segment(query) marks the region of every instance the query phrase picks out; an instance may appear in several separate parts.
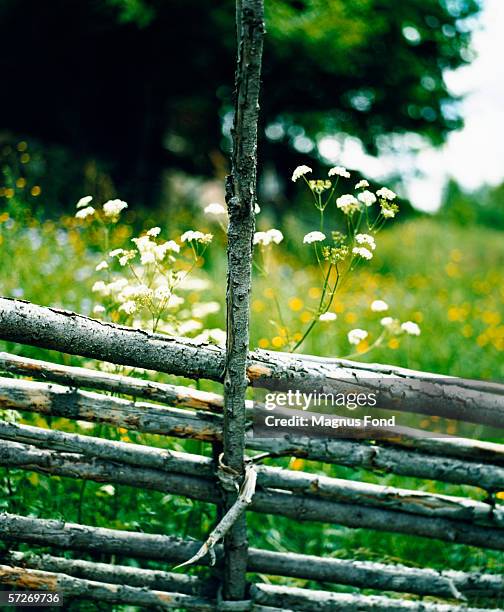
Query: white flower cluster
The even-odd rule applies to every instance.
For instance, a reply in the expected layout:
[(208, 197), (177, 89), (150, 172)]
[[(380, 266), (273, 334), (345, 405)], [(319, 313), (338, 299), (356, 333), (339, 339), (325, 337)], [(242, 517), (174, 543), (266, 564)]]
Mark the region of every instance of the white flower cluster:
[(114, 219), (118, 218), (120, 212), (129, 206), (126, 202), (119, 199), (113, 199), (115, 200), (110, 200), (106, 202), (103, 206), (103, 211), (105, 216)]
[(271, 244), (271, 243), (278, 244), (283, 240), (283, 235), (281, 231), (273, 228), (264, 232), (260, 231), (255, 233), (253, 239), (253, 245), (267, 246)]
[[(128, 207), (127, 203), (119, 199), (113, 199), (115, 200), (110, 200), (104, 203), (102, 207), (102, 214), (105, 219), (114, 222), (114, 223), (118, 221), (121, 211)], [(85, 219), (94, 216), (97, 211), (94, 207), (89, 205), (93, 198), (92, 196), (84, 196), (76, 204), (77, 211), (75, 217), (79, 219)]]
[(182, 234), (181, 239), (180, 237), (181, 242), (197, 242), (203, 244), (208, 244), (212, 241), (213, 235), (209, 233), (206, 234), (200, 231), (188, 230)]
[(75, 215), (76, 218), (80, 219), (84, 219), (88, 217), (93, 216), (96, 212), (94, 207), (90, 206), (87, 206), (87, 207), (79, 209)]
[(347, 171), (347, 169), (341, 166), (336, 166), (329, 169), (328, 174), (329, 177), (334, 176), (340, 176), (344, 178), (350, 178), (350, 172)]
[(369, 190), (365, 190), (363, 191), (357, 195), (358, 200), (366, 206), (369, 207), (373, 205), (377, 200), (376, 196), (370, 191)]
[(336, 202), (336, 206), (345, 214), (351, 214), (359, 209), (359, 203), (357, 199), (353, 195), (349, 194), (345, 194), (337, 198)]
[(376, 246), (375, 240), (373, 236), (372, 236), (368, 234), (360, 233), (355, 235), (355, 239), (356, 243), (363, 245), (370, 246), (368, 247), (372, 249), (370, 250), (375, 250)]
[(312, 172), (311, 168), (305, 165), (304, 165), (297, 166), (292, 175), (292, 181), (295, 182), (300, 178), (305, 175)]
[(368, 331), (358, 328), (357, 328), (348, 332), (347, 338), (349, 343), (353, 345), (357, 345), (368, 337)]
[(397, 319), (389, 316), (381, 319), (380, 323), (392, 334), (397, 335), (404, 333), (408, 335), (417, 336), (421, 335), (421, 330), (419, 326), (415, 323), (411, 321), (407, 321), (402, 323)]
[(385, 301), (381, 300), (374, 300), (371, 304), (371, 311), (376, 312), (384, 312), (388, 310), (389, 308), (388, 304)]
[[(141, 263), (143, 265), (152, 264), (156, 262), (160, 262), (164, 260), (168, 252), (180, 253), (180, 247), (175, 241), (171, 240), (159, 244), (150, 238), (154, 235), (147, 233), (148, 234), (132, 239), (136, 246), (140, 255)], [(122, 251), (120, 254), (119, 264), (124, 265), (135, 256), (135, 252), (127, 251)], [(156, 230), (160, 228), (152, 228)]]
[(319, 320), (323, 322), (328, 322), (333, 321), (337, 319), (337, 313), (327, 312), (325, 313), (324, 313), (319, 316)]
[(354, 255), (364, 258), (362, 259), (371, 260), (373, 256), (373, 255), (372, 251), (365, 247), (353, 247), (352, 252)]
[(376, 192), (379, 197), (389, 201), (393, 201), (396, 197), (396, 193), (389, 189), (385, 187), (382, 187)]
[(327, 238), (326, 237), (324, 233), (319, 231), (313, 231), (308, 233), (304, 236), (303, 243), (307, 244), (311, 244), (315, 242), (319, 242), (323, 241)]
[(406, 334), (410, 335), (419, 336), (421, 332), (420, 327), (415, 323), (411, 321), (406, 321), (401, 324), (401, 328)]
[(223, 215), (227, 214), (227, 211), (225, 207), (218, 203), (209, 203), (204, 209), (205, 214), (214, 215)]
[(368, 260), (372, 259), (373, 255), (373, 251), (376, 249), (376, 244), (373, 236), (368, 234), (364, 234), (360, 233), (355, 235), (355, 242), (362, 246), (357, 246), (352, 249), (352, 253), (365, 259)]
[(363, 179), (362, 180), (358, 182), (355, 186), (356, 191), (357, 190), (363, 188), (369, 187), (369, 183), (367, 180)]

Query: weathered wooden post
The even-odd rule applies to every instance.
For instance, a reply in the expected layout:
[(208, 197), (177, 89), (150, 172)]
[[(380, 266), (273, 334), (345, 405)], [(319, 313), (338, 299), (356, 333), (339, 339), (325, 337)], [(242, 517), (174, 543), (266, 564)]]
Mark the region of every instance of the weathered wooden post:
[[(244, 472), (245, 393), (247, 388), (246, 371), (246, 361), (249, 344), (249, 298), (251, 286), (252, 246), (255, 223), (254, 212), (256, 201), (257, 143), (260, 79), (264, 29), (264, 13), (263, 0), (236, 0), (237, 42), (237, 65), (235, 81), (235, 108), (231, 173), (226, 179), (226, 199), (229, 216), (228, 246), (227, 307), (227, 346), (224, 377), (224, 451), (223, 462), (238, 484)], [(223, 594), (224, 599), (239, 600), (245, 598), (247, 547), (246, 517), (244, 513), (229, 532), (225, 540), (225, 560)], [(236, 491), (226, 490), (226, 509), (231, 506), (236, 497)]]

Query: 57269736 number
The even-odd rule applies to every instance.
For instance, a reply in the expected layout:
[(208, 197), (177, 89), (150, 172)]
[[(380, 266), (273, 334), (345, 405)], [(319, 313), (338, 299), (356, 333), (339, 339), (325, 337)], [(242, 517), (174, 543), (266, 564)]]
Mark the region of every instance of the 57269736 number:
[(0, 606), (33, 607), (63, 606), (63, 598), (61, 594), (56, 592), (38, 591), (0, 591)]

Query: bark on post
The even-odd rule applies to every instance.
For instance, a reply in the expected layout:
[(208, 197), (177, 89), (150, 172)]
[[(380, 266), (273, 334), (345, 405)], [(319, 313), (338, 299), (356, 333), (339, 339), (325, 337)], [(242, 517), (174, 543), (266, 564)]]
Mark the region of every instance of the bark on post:
[[(235, 477), (241, 477), (244, 471), (245, 399), (247, 386), (246, 369), (249, 344), (249, 298), (251, 286), (252, 246), (255, 225), (254, 212), (256, 201), (257, 133), (261, 65), (264, 29), (263, 0), (236, 0), (237, 42), (237, 66), (235, 80), (235, 113), (233, 129), (233, 145), (231, 175), (226, 179), (226, 199), (229, 217), (228, 240), (227, 311), (227, 334), (224, 379), (224, 464)], [(247, 546), (246, 519), (244, 514), (231, 530), (225, 540), (225, 557), (223, 595), (226, 600), (244, 600), (246, 583)], [(223, 485), (226, 509), (230, 508), (236, 497), (236, 491)]]

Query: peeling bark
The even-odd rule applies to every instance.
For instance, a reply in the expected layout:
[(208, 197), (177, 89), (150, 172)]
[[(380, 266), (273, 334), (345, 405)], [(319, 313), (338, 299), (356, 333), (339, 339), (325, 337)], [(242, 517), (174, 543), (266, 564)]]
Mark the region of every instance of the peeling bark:
[[(227, 326), (225, 365), (223, 374), (224, 398), (223, 462), (235, 475), (237, 485), (244, 474), (244, 438), (246, 421), (245, 396), (248, 383), (246, 376), (247, 359), (249, 348), (249, 306), (251, 286), (253, 235), (255, 227), (256, 181), (257, 167), (257, 139), (260, 83), (264, 28), (264, 13), (263, 0), (236, 0), (237, 50), (237, 62), (235, 80), (235, 112), (232, 131), (233, 145), (230, 176), (226, 179), (226, 201), (229, 215), (227, 261)], [(228, 532), (224, 541), (226, 562), (224, 569), (223, 596), (225, 600), (244, 600), (246, 588), (247, 536), (246, 515), (242, 514)], [(236, 489), (223, 485), (224, 509), (229, 512), (236, 500)]]
[(488, 609), (477, 608), (440, 603), (433, 603), (392, 598), (381, 596), (368, 596), (344, 593), (335, 593), (313, 590), (264, 584), (256, 584), (251, 587), (252, 601), (270, 606), (284, 605), (290, 610), (300, 610), (304, 612), (333, 612), (337, 610), (342, 610), (356, 612), (363, 612), (379, 610), (387, 612), (401, 612), (405, 611), (418, 612), (460, 612), (464, 610), (468, 612), (492, 612)]
[[(225, 351), (213, 345), (155, 334), (99, 321), (67, 311), (38, 306), (19, 300), (0, 298), (0, 339), (27, 344), (121, 364), (150, 369), (191, 378), (206, 378), (222, 382), (225, 368)], [(279, 390), (297, 390), (341, 393), (350, 386), (353, 391), (359, 386), (363, 392), (376, 392), (380, 401), (394, 410), (426, 414), (500, 427), (504, 426), (504, 397), (501, 385), (478, 386), (476, 381), (430, 379), (419, 382), (418, 377), (383, 375), (365, 369), (367, 364), (355, 364), (351, 362), (322, 363), (294, 356), (287, 357), (259, 350), (248, 354), (247, 377), (255, 386)]]
[[(374, 498), (368, 498), (368, 507), (351, 498), (348, 486), (345, 491), (346, 501), (342, 502), (332, 499), (311, 495), (300, 495), (290, 491), (266, 488), (256, 492), (249, 506), (251, 511), (284, 516), (299, 521), (313, 521), (333, 523), (353, 528), (364, 528), (396, 533), (403, 533), (438, 539), (453, 543), (462, 543), (488, 548), (504, 550), (504, 530), (482, 526), (469, 521), (438, 516), (434, 513), (428, 516), (418, 513), (418, 504), (416, 514), (388, 508), (388, 502), (374, 491)], [(219, 503), (219, 495), (214, 482), (203, 478), (130, 466), (114, 462), (99, 460), (88, 460), (80, 455), (50, 451), (12, 442), (3, 442), (0, 448), (0, 465), (32, 470), (41, 473), (120, 484), (172, 493), (214, 504)], [(468, 512), (467, 506), (454, 504), (460, 512)], [(445, 512), (449, 515), (451, 511), (450, 504), (445, 501)], [(414, 508), (413, 500), (408, 507)], [(380, 495), (386, 496), (382, 488)], [(441, 504), (442, 500), (438, 498), (437, 503)], [(333, 483), (333, 492), (337, 486)], [(361, 491), (361, 503), (364, 496)]]
[(0, 584), (9, 585), (18, 588), (33, 590), (45, 590), (60, 593), (63, 597), (85, 599), (106, 602), (110, 604), (131, 604), (153, 609), (179, 609), (205, 611), (213, 611), (217, 609), (216, 603), (206, 599), (191, 595), (150, 590), (124, 585), (113, 584), (78, 578), (64, 574), (4, 565), (0, 565)]
[[(0, 407), (93, 422), (101, 422), (128, 429), (177, 437), (198, 439), (215, 443), (222, 438), (222, 419), (220, 415), (203, 412), (194, 412), (144, 403), (136, 403), (99, 394), (42, 383), (20, 380), (0, 378)], [(449, 482), (473, 485), (491, 491), (500, 491), (504, 489), (504, 467), (459, 459), (422, 454), (413, 450), (339, 439), (316, 439), (294, 436), (277, 439), (269, 438), (265, 439), (255, 438), (249, 431), (244, 439), (247, 448), (269, 452), (273, 455), (288, 455), (337, 464)], [(43, 433), (44, 439), (49, 439), (49, 433)], [(114, 444), (110, 441), (110, 453)]]
[(202, 595), (212, 597), (216, 595), (218, 585), (215, 581), (205, 580), (192, 576), (158, 570), (144, 569), (132, 566), (118, 565), (52, 556), (48, 554), (37, 555), (37, 554), (12, 551), (5, 555), (3, 562), (13, 565), (50, 572), (61, 573), (84, 579), (115, 584), (125, 584), (130, 586), (195, 595)]
[[(502, 597), (504, 593), (504, 579), (502, 575), (448, 571), (443, 572), (422, 568), (411, 568), (403, 566), (361, 561), (324, 558), (293, 553), (282, 553), (250, 548), (247, 570), (251, 572), (300, 578), (351, 585), (359, 587), (425, 594), (447, 597), (453, 594), (449, 582), (453, 584), (455, 589), (468, 596)], [(66, 523), (59, 521), (18, 516), (10, 514), (0, 514), (0, 537), (8, 541), (24, 542), (40, 546), (49, 546), (98, 554), (103, 553), (176, 562), (186, 559), (198, 550), (202, 543), (163, 535), (138, 533)], [(217, 565), (221, 567), (223, 554), (222, 547), (216, 546)], [(203, 565), (208, 565), (208, 557), (197, 562)]]
[(67, 386), (86, 389), (101, 390), (169, 404), (175, 407), (184, 407), (215, 412), (222, 412), (223, 406), (223, 399), (221, 395), (203, 391), (184, 386), (178, 386), (98, 371), (87, 368), (67, 366), (39, 360), (32, 359), (0, 351), (0, 370), (14, 374), (31, 377), (40, 380), (53, 382)]
[[(10, 373), (27, 376), (47, 382), (53, 382), (68, 386), (102, 390), (166, 403), (176, 407), (184, 407), (221, 413), (223, 408), (223, 398), (220, 394), (205, 392), (187, 387), (177, 386), (129, 377), (111, 374), (85, 368), (66, 366), (0, 352), (0, 369)], [(393, 437), (387, 438), (383, 433), (383, 428), (377, 428), (380, 432), (380, 443), (407, 448), (435, 455), (482, 461), (504, 466), (504, 445), (482, 441), (447, 436), (433, 439), (419, 437), (414, 429), (410, 435), (403, 428), (399, 437), (395, 431)], [(251, 412), (254, 408), (261, 405), (246, 399), (246, 409)], [(493, 391), (500, 386), (493, 383), (485, 383)]]
[(22, 410), (71, 419), (102, 423), (153, 434), (161, 434), (182, 438), (190, 438), (209, 441), (219, 440), (222, 436), (222, 416), (206, 412), (192, 412), (187, 410), (127, 400), (61, 386), (22, 380), (0, 378), (0, 408)]
[[(60, 465), (57, 458), (67, 457), (70, 465), (74, 462), (84, 465), (88, 461), (93, 468), (87, 475), (95, 474), (95, 479), (106, 478), (111, 482), (130, 484), (151, 482), (151, 486), (144, 484), (147, 488), (174, 491), (173, 487), (180, 491), (184, 490), (183, 480), (177, 486), (178, 478), (168, 479), (166, 490), (163, 477), (158, 470), (174, 474), (191, 476), (216, 482), (213, 461), (206, 457), (145, 446), (50, 430), (0, 421), (0, 439), (8, 440), (0, 450), (0, 464), (35, 470), (37, 465), (42, 470), (47, 465), (55, 469)], [(504, 505), (495, 506), (469, 498), (423, 492), (341, 479), (320, 475), (266, 466), (256, 466), (258, 486), (263, 489), (285, 490), (319, 499), (333, 500), (433, 517), (442, 517), (500, 528), (504, 528)], [(103, 476), (98, 468), (101, 464), (97, 459), (105, 460), (112, 466), (117, 466), (117, 471), (103, 469)], [(134, 471), (126, 469), (128, 465), (147, 469)], [(64, 452), (59, 454), (47, 452), (44, 448)], [(38, 452), (33, 446), (43, 449)], [(51, 457), (56, 462), (52, 466)]]

